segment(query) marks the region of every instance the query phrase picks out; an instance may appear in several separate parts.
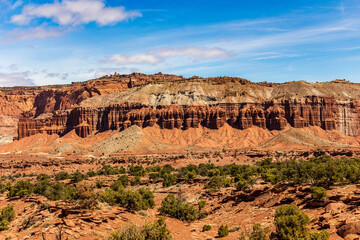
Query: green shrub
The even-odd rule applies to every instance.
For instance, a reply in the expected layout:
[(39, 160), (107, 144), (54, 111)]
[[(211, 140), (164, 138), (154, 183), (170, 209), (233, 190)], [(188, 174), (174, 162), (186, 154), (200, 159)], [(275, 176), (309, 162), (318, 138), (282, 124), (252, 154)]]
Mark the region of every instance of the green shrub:
[(79, 201), (79, 207), (82, 209), (87, 209), (94, 210), (98, 208), (98, 204), (99, 196), (96, 192), (93, 191), (93, 186), (86, 184), (81, 184), (77, 189), (77, 197)]
[(111, 189), (115, 191), (119, 191), (124, 189), (124, 187), (122, 183), (122, 181), (118, 180), (117, 180), (111, 184), (110, 187)]
[(209, 225), (203, 225), (202, 231), (204, 232), (209, 231), (210, 231), (212, 227)]
[(0, 223), (0, 231), (5, 231), (9, 229), (10, 227), (9, 228), (10, 222), (6, 220), (1, 220)]
[(76, 171), (76, 172), (72, 174), (71, 181), (71, 183), (77, 183), (85, 179), (86, 177), (87, 176), (83, 174), (78, 171)]
[(219, 189), (223, 187), (230, 187), (231, 183), (231, 179), (230, 178), (226, 178), (222, 176), (212, 176), (209, 181), (205, 186), (206, 189)]
[(246, 180), (241, 177), (237, 177), (236, 180), (238, 180), (236, 184), (236, 185), (237, 190), (241, 190), (244, 191), (249, 189), (255, 184), (256, 180), (254, 177), (248, 177), (248, 179)]
[(225, 237), (229, 235), (229, 230), (227, 225), (221, 225), (218, 230), (218, 237), (221, 237), (219, 238)]
[(131, 184), (132, 186), (141, 185), (142, 181), (141, 182), (141, 177), (140, 176), (136, 176), (131, 180)]
[(311, 232), (310, 235), (310, 240), (326, 240), (330, 238), (330, 234), (326, 231), (322, 231), (318, 233), (316, 232)]
[(179, 170), (178, 176), (179, 178), (183, 178), (188, 182), (197, 177), (199, 170), (199, 169), (196, 165), (190, 164), (189, 165), (180, 169)]
[(42, 195), (51, 200), (78, 200), (79, 198), (78, 188), (76, 186), (72, 185), (67, 185), (64, 183), (56, 181), (57, 182), (50, 182), (47, 180), (46, 180), (38, 182), (35, 186), (35, 188), (34, 193)]
[(113, 167), (109, 165), (103, 165), (101, 169), (99, 169), (96, 173), (96, 175), (110, 175), (125, 174), (126, 172), (125, 168), (121, 167), (122, 168), (114, 167)]
[(97, 181), (96, 184), (97, 189), (98, 188), (102, 188), (104, 186), (104, 182), (102, 181)]
[(0, 193), (4, 193), (7, 189), (7, 188), (6, 184), (4, 184), (0, 182)]
[(153, 223), (148, 223), (140, 227), (137, 226), (133, 224), (127, 227), (125, 227), (111, 234), (108, 240), (171, 240), (173, 239), (171, 233), (168, 229), (164, 218), (160, 218), (160, 219)]
[(198, 202), (199, 210), (200, 211), (205, 207), (206, 203), (206, 201), (204, 200), (202, 200)]
[(135, 176), (140, 176), (138, 177), (145, 176), (146, 171), (145, 170), (142, 166), (138, 165), (134, 166), (130, 166), (129, 168), (129, 171), (128, 171), (130, 175)]
[(260, 224), (254, 224), (251, 232), (243, 232), (240, 237), (239, 240), (269, 240), (268, 233), (269, 235), (270, 229), (271, 228), (262, 228)]
[(313, 186), (312, 188), (311, 186), (312, 199), (313, 199), (317, 201), (322, 201), (326, 199), (327, 197), (327, 193), (325, 189), (323, 187), (319, 187)]
[(86, 176), (86, 178), (91, 177), (93, 177), (97, 175), (97, 173), (91, 170), (92, 171), (90, 171), (85, 174)]
[(51, 178), (49, 175), (45, 174), (39, 174), (37, 177), (37, 181), (41, 181), (48, 180)]
[(55, 180), (58, 181), (69, 179), (71, 178), (71, 175), (69, 173), (65, 172), (60, 172), (55, 175)]
[(306, 226), (310, 223), (309, 217), (301, 211), (300, 211), (298, 207), (294, 205), (286, 205), (277, 209), (275, 213), (275, 217), (274, 221), (276, 228), (276, 234), (279, 240), (306, 239), (309, 235), (309, 230)]
[(33, 192), (35, 188), (33, 184), (29, 181), (25, 181), (21, 180), (22, 181), (18, 181), (14, 186), (10, 186), (9, 192), (8, 192), (7, 196), (10, 197), (18, 196), (21, 197), (27, 196), (33, 193)]
[(105, 191), (102, 197), (102, 201), (106, 202), (113, 205), (117, 204), (121, 206), (130, 210), (134, 210), (136, 211), (141, 210), (145, 210), (151, 208), (153, 208), (155, 204), (153, 192), (152, 193), (149, 189), (141, 188), (135, 191), (130, 190), (126, 190), (122, 188), (117, 191), (112, 190), (114, 189), (109, 189)]
[(0, 217), (1, 220), (6, 220), (10, 222), (15, 219), (15, 213), (14, 209), (12, 205), (8, 206), (6, 206), (6, 207), (2, 209)]
[(163, 166), (160, 171), (160, 175), (163, 177), (165, 173), (170, 174), (172, 171), (176, 170), (169, 164), (167, 164)]
[(15, 216), (15, 212), (13, 206), (6, 206), (6, 207), (2, 209), (0, 217), (0, 231), (4, 231), (9, 229), (9, 225), (12, 220), (14, 220)]
[(177, 178), (174, 174), (168, 173), (164, 173), (163, 176), (163, 187), (169, 187), (175, 184), (177, 179)]
[(153, 172), (151, 173), (149, 173), (149, 179), (153, 179), (156, 180), (161, 178), (161, 177), (160, 173), (156, 172), (155, 173)]
[(162, 201), (160, 209), (159, 209), (162, 214), (167, 214), (175, 218), (179, 219), (183, 221), (193, 221), (197, 219), (198, 217), (199, 212), (198, 211), (194, 206), (189, 204), (183, 199), (176, 198), (174, 194), (168, 194), (170, 195), (166, 196), (164, 200)]

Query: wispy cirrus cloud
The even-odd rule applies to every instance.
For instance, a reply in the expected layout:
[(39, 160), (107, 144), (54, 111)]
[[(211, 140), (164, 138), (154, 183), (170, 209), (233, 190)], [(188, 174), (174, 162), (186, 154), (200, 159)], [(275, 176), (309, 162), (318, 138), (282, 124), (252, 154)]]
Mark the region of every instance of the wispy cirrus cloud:
[(58, 37), (63, 35), (66, 33), (71, 31), (71, 29), (69, 28), (46, 27), (42, 26), (37, 26), (39, 27), (29, 28), (17, 28), (7, 33), (7, 35), (0, 41), (3, 43), (14, 43), (27, 40), (39, 39), (52, 38)]
[(33, 19), (49, 19), (53, 22), (60, 25), (70, 25), (74, 26), (94, 22), (102, 26), (115, 24), (119, 22), (125, 21), (143, 16), (139, 11), (126, 11), (124, 7), (106, 7), (104, 1), (100, 0), (63, 0), (63, 1), (40, 5), (30, 4), (24, 6), (20, 14), (12, 16), (10, 21), (15, 24), (20, 25), (29, 25)]
[(14, 1), (6, 0), (0, 0), (0, 5), (3, 5), (7, 7), (9, 11), (10, 10), (13, 10), (23, 5), (23, 1), (19, 0)]
[[(272, 32), (253, 36), (249, 36), (237, 39), (232, 39), (225, 43), (221, 42), (217, 46), (223, 47), (230, 46), (233, 51), (239, 54), (247, 54), (252, 53), (256, 54), (262, 51), (272, 50), (275, 48), (280, 48), (284, 50), (287, 48), (293, 48), (297, 46), (307, 45), (308, 44), (314, 46), (317, 44), (329, 43), (345, 39), (353, 39), (360, 36), (360, 20), (356, 17), (350, 17), (341, 19), (334, 22), (320, 23), (314, 26), (308, 26), (300, 28), (290, 28), (285, 31), (277, 32)], [(293, 54), (282, 54), (282, 57), (286, 56), (293, 57)], [(318, 49), (324, 49), (322, 47)]]
[(34, 80), (30, 78), (30, 73), (28, 72), (16, 72), (6, 73), (0, 72), (0, 86), (15, 86), (13, 85), (20, 86), (30, 86), (35, 85), (34, 82)]
[(102, 63), (114, 63), (118, 65), (128, 65), (145, 64), (154, 65), (164, 61), (169, 58), (180, 57), (185, 57), (189, 59), (194, 61), (210, 59), (223, 59), (229, 57), (230, 53), (220, 48), (210, 48), (188, 47), (183, 48), (165, 48), (151, 51), (147, 53), (141, 53), (130, 55), (116, 54), (102, 61)]

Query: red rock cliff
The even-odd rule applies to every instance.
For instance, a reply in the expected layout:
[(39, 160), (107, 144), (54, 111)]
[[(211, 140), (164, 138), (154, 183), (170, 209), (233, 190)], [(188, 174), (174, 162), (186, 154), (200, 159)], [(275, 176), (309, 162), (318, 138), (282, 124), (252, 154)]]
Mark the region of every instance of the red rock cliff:
[(270, 102), (251, 104), (242, 103), (195, 106), (182, 106), (176, 105), (153, 107), (140, 104), (116, 104), (102, 108), (91, 108), (77, 107), (70, 111), (56, 111), (53, 115), (43, 119), (33, 119), (29, 116), (24, 116), (19, 120), (19, 139), (38, 133), (58, 134), (62, 135), (73, 130), (81, 137), (86, 137), (99, 131), (116, 130), (122, 131), (132, 125), (136, 125), (143, 128), (157, 124), (162, 128), (172, 129), (176, 128), (181, 129), (196, 128), (202, 126), (213, 129), (218, 129), (226, 123), (235, 128), (246, 129), (255, 126), (272, 130), (282, 130), (289, 124), (297, 129), (309, 126), (318, 126), (326, 130), (336, 129), (346, 134), (355, 136), (359, 134), (358, 130), (360, 113), (359, 101), (354, 100), (347, 104), (337, 102), (335, 98), (319, 97), (308, 97), (300, 100), (285, 100), (278, 102)]

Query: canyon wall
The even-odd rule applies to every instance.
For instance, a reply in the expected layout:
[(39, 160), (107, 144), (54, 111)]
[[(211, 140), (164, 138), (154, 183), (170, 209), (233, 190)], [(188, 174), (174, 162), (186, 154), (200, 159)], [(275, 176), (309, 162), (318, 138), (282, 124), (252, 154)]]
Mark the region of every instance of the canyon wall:
[(136, 125), (142, 128), (157, 125), (161, 128), (171, 129), (176, 128), (185, 130), (202, 126), (213, 129), (218, 129), (226, 123), (237, 129), (246, 129), (254, 125), (264, 129), (275, 130), (282, 130), (288, 125), (297, 128), (301, 128), (309, 126), (317, 126), (327, 130), (335, 129), (346, 135), (353, 136), (359, 136), (360, 96), (360, 84), (339, 80), (322, 83), (308, 83), (304, 81), (299, 81), (275, 84), (265, 82), (261, 83), (253, 83), (243, 78), (225, 77), (206, 78), (196, 77), (186, 78), (179, 76), (159, 73), (151, 75), (137, 73), (123, 75), (115, 74), (84, 82), (76, 82), (68, 85), (28, 87), (0, 88), (0, 143), (2, 135), (8, 138), (17, 135), (19, 139), (40, 133), (63, 135), (73, 130), (81, 137), (86, 137), (97, 132), (112, 130), (122, 131), (132, 125)]
[[(172, 75), (159, 73), (151, 75), (139, 73), (134, 73), (126, 75), (116, 74), (106, 76), (96, 79), (83, 82), (76, 82), (66, 85), (35, 86), (29, 87), (4, 87), (0, 88), (0, 144), (10, 142), (17, 133), (22, 131), (21, 136), (33, 135), (35, 133), (39, 132), (39, 130), (51, 133), (61, 133), (65, 131), (62, 127), (54, 131), (54, 126), (63, 126), (55, 120), (55, 125), (49, 122), (45, 125), (40, 122), (35, 122), (30, 126), (18, 129), (18, 125), (20, 126), (24, 124), (23, 122), (18, 123), (19, 119), (24, 111), (26, 116), (38, 117), (43, 114), (51, 115), (59, 110), (63, 111), (77, 107), (79, 103), (89, 98), (96, 96), (101, 96), (113, 93), (119, 93), (131, 88), (156, 81), (176, 81), (185, 79), (181, 76)], [(32, 129), (27, 132), (23, 129)], [(65, 118), (59, 117), (63, 120)]]
[(19, 119), (18, 134), (19, 139), (39, 133), (56, 134), (62, 135), (74, 130), (79, 136), (84, 138), (94, 133), (110, 130), (123, 130), (134, 124), (142, 128), (158, 124), (161, 128), (172, 129), (176, 128), (185, 130), (189, 128), (196, 128), (202, 126), (212, 129), (218, 129), (226, 123), (237, 129), (246, 129), (254, 126), (271, 130), (283, 130), (288, 124), (296, 128), (301, 128), (309, 126), (318, 126), (326, 130), (336, 129), (345, 134), (352, 136), (358, 136), (360, 109), (359, 100), (351, 100), (345, 103), (338, 101), (332, 97), (321, 97), (313, 96), (299, 99), (286, 99), (278, 101), (271, 101), (260, 103), (221, 103), (214, 105), (188, 105), (182, 106), (178, 105), (160, 106), (155, 107), (142, 104), (125, 103), (121, 104), (115, 104), (105, 107), (96, 108), (86, 107), (77, 107), (71, 110), (61, 111), (56, 111), (50, 116), (38, 119), (33, 118), (30, 113), (24, 115)]

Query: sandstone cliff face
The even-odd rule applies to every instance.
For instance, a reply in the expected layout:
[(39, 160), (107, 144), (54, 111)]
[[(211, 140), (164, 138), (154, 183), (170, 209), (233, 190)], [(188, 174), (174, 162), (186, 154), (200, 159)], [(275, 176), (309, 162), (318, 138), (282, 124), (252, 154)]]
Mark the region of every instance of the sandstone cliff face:
[[(29, 112), (32, 117), (38, 117), (44, 114), (51, 114), (59, 110), (63, 111), (77, 107), (83, 101), (91, 97), (122, 92), (130, 88), (146, 84), (150, 82), (163, 81), (175, 81), (185, 79), (181, 76), (169, 75), (160, 73), (152, 75), (148, 75), (139, 73), (135, 73), (127, 75), (121, 75), (116, 73), (113, 75), (107, 76), (97, 79), (84, 82), (76, 82), (68, 85), (48, 86), (22, 87), (0, 88), (0, 145), (3, 137), (10, 137), (14, 135), (18, 132), (18, 125), (27, 127), (19, 129), (20, 132), (30, 127), (33, 133), (46, 132), (52, 133), (62, 131), (61, 129), (54, 130), (52, 126), (62, 126), (62, 124), (51, 124), (52, 120), (48, 122), (44, 123), (44, 119), (38, 121), (36, 126), (27, 126), (26, 119), (20, 117), (23, 112)], [(26, 136), (31, 133), (22, 132), (20, 136)], [(57, 113), (54, 118), (58, 118)], [(64, 121), (62, 116), (61, 121)], [(59, 121), (55, 119), (55, 122)]]
[(269, 102), (253, 104), (245, 103), (208, 105), (194, 106), (196, 105), (184, 106), (174, 105), (153, 107), (141, 104), (115, 104), (101, 108), (93, 108), (77, 107), (70, 111), (57, 111), (50, 117), (43, 119), (33, 119), (24, 115), (19, 122), (19, 139), (39, 133), (57, 134), (62, 135), (73, 130), (81, 137), (86, 137), (94, 133), (109, 130), (123, 130), (133, 125), (143, 128), (156, 124), (165, 129), (183, 129), (196, 128), (202, 126), (213, 129), (219, 129), (226, 123), (235, 128), (246, 129), (254, 126), (271, 130), (282, 130), (289, 124), (297, 129), (309, 126), (317, 126), (327, 130), (337, 129), (345, 134), (355, 136), (359, 134), (357, 128), (359, 124), (359, 101), (352, 101), (347, 104), (339, 102), (334, 98), (326, 98), (313, 96), (298, 100), (285, 100), (278, 102)]
[(12, 91), (8, 93), (0, 93), (0, 143), (7, 143), (12, 140), (12, 136), (16, 135), (17, 131), (18, 120), (22, 113), (22, 112), (31, 110), (33, 106), (32, 102), (34, 102), (35, 94), (27, 92), (16, 90), (18, 91)]
[(165, 81), (174, 81), (183, 79), (182, 77), (171, 75), (167, 75), (160, 73), (152, 75), (148, 75), (139, 73), (135, 73), (128, 75), (122, 75), (115, 73), (115, 75), (107, 76), (97, 79), (81, 83), (74, 83), (70, 85), (56, 87), (49, 87), (40, 92), (35, 98), (32, 111), (34, 112), (35, 117), (45, 113), (53, 113), (53, 111), (70, 109), (75, 107), (83, 101), (91, 97), (105, 95), (113, 93), (119, 93), (133, 87), (146, 84), (150, 82)]
[[(236, 129), (247, 129), (253, 126), (271, 130), (282, 130), (288, 125), (298, 128), (310, 126), (318, 126), (326, 130), (336, 129), (347, 135), (358, 136), (360, 123), (360, 84), (355, 84), (344, 81), (336, 81), (325, 83), (307, 83), (303, 81), (280, 84), (260, 83), (252, 83), (245, 79), (228, 77), (210, 78), (191, 77), (186, 79), (181, 76), (169, 75), (160, 73), (152, 75), (134, 73), (127, 75), (116, 74), (89, 81), (60, 86), (24, 87), (1, 89), (4, 93), (0, 95), (0, 112), (3, 116), (0, 120), (0, 135), (8, 128), (13, 136), (17, 130), (19, 139), (39, 133), (57, 134), (62, 135), (73, 130), (81, 137), (86, 137), (99, 131), (116, 130), (122, 131), (132, 125), (136, 125), (142, 128), (157, 125), (166, 129), (183, 129), (196, 128), (202, 126), (213, 129), (221, 128), (226, 123)], [(20, 117), (22, 112), (27, 112)]]

